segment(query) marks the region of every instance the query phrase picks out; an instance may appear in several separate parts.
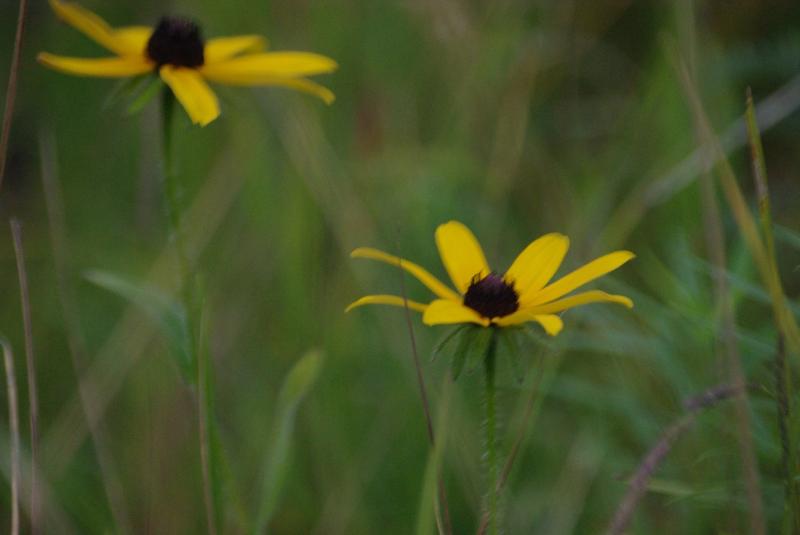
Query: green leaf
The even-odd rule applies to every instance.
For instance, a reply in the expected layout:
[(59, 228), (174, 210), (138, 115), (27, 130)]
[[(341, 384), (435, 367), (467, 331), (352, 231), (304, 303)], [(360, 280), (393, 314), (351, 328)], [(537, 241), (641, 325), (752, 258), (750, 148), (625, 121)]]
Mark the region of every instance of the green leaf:
[(261, 496), (257, 510), (254, 534), (264, 533), (278, 503), (290, 462), (291, 446), (291, 438), (295, 423), (297, 408), (308, 391), (316, 381), (320, 371), (323, 359), (322, 353), (317, 350), (311, 350), (297, 362), (286, 377), (278, 398), (277, 412), (272, 435), (272, 444), (264, 460)]
[(509, 359), (516, 381), (521, 384), (524, 380), (525, 371), (521, 363), (520, 350), (518, 339), (520, 335), (519, 329), (501, 329), (500, 336), (501, 347)]
[(471, 343), (474, 327), (466, 325), (457, 331), (458, 335), (456, 338), (458, 342), (454, 353), (451, 360), (451, 373), (454, 381), (460, 376), (465, 364), (468, 351)]
[(196, 383), (196, 363), (186, 311), (182, 305), (163, 292), (151, 286), (130, 280), (112, 273), (96, 270), (84, 273), (85, 278), (92, 283), (121, 297), (138, 307), (159, 327), (167, 342), (170, 354), (174, 360), (184, 381), (190, 384)]
[[(137, 114), (156, 96), (163, 85), (159, 77), (153, 76), (149, 78), (149, 83), (142, 89), (136, 92), (137, 93), (126, 109), (126, 113), (129, 117)], [(131, 92), (132, 97), (134, 92)]]
[(102, 107), (105, 109), (115, 106), (122, 101), (128, 99), (146, 89), (152, 80), (161, 80), (154, 74), (146, 74), (124, 79), (117, 83), (104, 101)]
[(470, 327), (467, 325), (459, 325), (444, 335), (437, 343), (434, 348), (431, 359), (433, 361), (441, 354), (445, 352), (447, 348), (455, 344), (455, 342), (459, 340), (459, 336), (466, 329)]
[(481, 366), (487, 354), (488, 348), (495, 330), (494, 328), (476, 327), (472, 329), (471, 339), (466, 352), (466, 360), (465, 364), (467, 372), (471, 374), (476, 368)]

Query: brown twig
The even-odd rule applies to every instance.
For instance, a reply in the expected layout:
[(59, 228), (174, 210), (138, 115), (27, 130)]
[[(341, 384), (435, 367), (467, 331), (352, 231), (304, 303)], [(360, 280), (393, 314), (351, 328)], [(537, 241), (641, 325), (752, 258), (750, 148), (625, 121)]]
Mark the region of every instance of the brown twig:
[[(429, 401), (419, 358), (409, 306), (404, 307), (405, 317), (411, 345), (412, 354), (423, 410), (425, 416), (427, 433), (431, 447), (435, 449), (435, 436)], [(437, 476), (438, 498), (435, 509), (437, 526), (440, 535), (444, 533), (448, 535), (452, 535), (452, 530), (449, 512), (449, 508), (443, 479), (440, 470)], [(401, 295), (406, 305), (407, 301), (405, 282), (405, 278), (402, 268), (402, 259), (397, 263), (400, 270), (400, 283)]]
[(14, 368), (14, 357), (10, 346), (4, 341), (0, 341), (3, 348), (4, 363), (6, 376), (9, 418), (11, 437), (11, 535), (18, 535), (20, 522), (19, 515), (19, 494), (21, 469), (20, 468), (20, 439), (18, 413), (17, 391)]
[(22, 237), (21, 225), (17, 219), (12, 218), (10, 224), (16, 258), (24, 332), (29, 409), (30, 447), (30, 529), (31, 535), (36, 535), (39, 531), (41, 512), (41, 508), (37, 484), (38, 477), (37, 470), (39, 440), (38, 425), (38, 400), (33, 338), (29, 289)]
[(14, 45), (11, 62), (5, 101), (4, 113), (0, 135), (0, 191), (2, 191), (2, 186), (5, 173), (10, 133), (16, 97), (22, 45), (27, 9), (27, 0), (20, 0)]
[(658, 441), (642, 460), (630, 481), (628, 490), (620, 503), (607, 531), (608, 535), (619, 535), (625, 532), (637, 505), (647, 489), (648, 484), (653, 474), (657, 470), (677, 439), (693, 424), (699, 412), (733, 396), (739, 396), (746, 389), (739, 385), (722, 384), (684, 401), (687, 413), (666, 429), (662, 434)]

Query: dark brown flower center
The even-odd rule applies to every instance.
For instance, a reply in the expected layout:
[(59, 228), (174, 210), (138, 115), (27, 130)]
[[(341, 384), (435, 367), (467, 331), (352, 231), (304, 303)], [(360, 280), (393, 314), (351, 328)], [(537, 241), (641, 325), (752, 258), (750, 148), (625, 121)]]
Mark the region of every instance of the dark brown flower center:
[(198, 67), (204, 64), (204, 42), (201, 31), (198, 25), (187, 19), (175, 17), (162, 17), (149, 39), (146, 50), (148, 57), (154, 61), (159, 67), (163, 65), (170, 65), (186, 67)]
[(518, 295), (512, 284), (506, 281), (502, 276), (495, 273), (492, 273), (481, 279), (477, 274), (473, 279), (464, 296), (463, 304), (487, 318), (493, 318), (506, 316), (518, 310), (519, 306)]

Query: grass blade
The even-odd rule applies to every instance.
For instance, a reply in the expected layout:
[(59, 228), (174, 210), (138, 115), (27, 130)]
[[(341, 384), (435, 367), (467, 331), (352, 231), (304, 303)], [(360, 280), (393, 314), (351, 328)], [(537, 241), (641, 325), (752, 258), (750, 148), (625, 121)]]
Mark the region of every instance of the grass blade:
[(323, 359), (322, 353), (317, 350), (311, 350), (297, 362), (285, 378), (278, 400), (276, 415), (272, 436), (272, 443), (264, 462), (262, 487), (253, 534), (258, 535), (265, 533), (269, 522), (278, 504), (289, 464), (291, 453), (291, 443), (297, 410), (301, 401), (314, 384), (319, 375)]
[(85, 273), (85, 278), (94, 284), (119, 296), (140, 308), (161, 330), (169, 345), (170, 352), (176, 363), (183, 379), (190, 384), (194, 384), (196, 376), (194, 372), (196, 365), (196, 359), (192, 349), (192, 344), (186, 312), (182, 305), (154, 287), (135, 282), (115, 274), (102, 271), (95, 270)]

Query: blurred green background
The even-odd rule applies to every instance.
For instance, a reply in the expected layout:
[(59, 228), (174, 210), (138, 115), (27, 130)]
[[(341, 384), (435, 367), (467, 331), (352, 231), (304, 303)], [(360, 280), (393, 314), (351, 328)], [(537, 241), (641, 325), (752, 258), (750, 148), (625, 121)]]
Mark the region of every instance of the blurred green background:
[[(769, 100), (778, 120), (763, 132), (780, 264), (787, 295), (795, 301), (800, 289), (800, 188), (798, 184), (800, 116), (800, 4), (795, 2), (575, 1), (549, 2), (444, 0), (297, 2), (118, 2), (82, 1), (112, 25), (153, 24), (166, 11), (200, 20), (206, 37), (251, 33), (266, 35), (272, 49), (316, 51), (339, 61), (338, 73), (318, 79), (338, 95), (333, 106), (281, 89), (218, 88), (224, 115), (205, 129), (193, 128), (180, 112), (178, 159), (186, 206), (192, 206), (190, 231), (208, 296), (207, 320), (216, 392), (216, 413), (232, 486), (221, 531), (238, 534), (253, 519), (265, 456), (274, 445), (278, 391), (291, 366), (311, 348), (325, 353), (320, 376), (298, 409), (285, 480), (270, 527), (275, 534), (406, 534), (415, 531), (429, 449), (403, 310), (375, 307), (343, 314), (345, 305), (365, 293), (400, 293), (401, 277), (391, 266), (348, 259), (354, 246), (371, 246), (403, 255), (444, 276), (432, 236), (437, 224), (456, 218), (474, 230), (494, 266), (505, 266), (534, 238), (551, 230), (568, 234), (573, 242), (562, 272), (618, 247), (633, 250), (639, 257), (597, 286), (633, 297), (637, 308), (591, 306), (566, 312), (564, 333), (527, 351), (521, 383), (500, 363), (500, 407), (504, 453), (521, 428), (527, 437), (503, 500), (507, 533), (599, 533), (606, 527), (626, 489), (626, 480), (664, 429), (683, 414), (681, 400), (727, 380), (707, 236), (708, 197), (702, 194), (697, 134), (675, 62), (689, 64), (714, 128), (724, 139), (741, 186), (755, 211), (751, 166), (740, 119), (749, 85), (757, 104)], [(72, 77), (45, 70), (34, 61), (39, 50), (74, 56), (102, 56), (101, 48), (56, 19), (44, 1), (30, 4), (7, 175), (0, 198), (0, 332), (15, 350), (26, 445), (27, 411), (22, 325), (13, 246), (5, 221), (13, 215), (23, 222), (38, 373), (47, 533), (202, 533), (205, 527), (194, 396), (182, 381), (156, 326), (137, 307), (86, 280), (86, 271), (101, 270), (166, 289), (174, 285), (160, 187), (158, 104), (131, 118), (122, 103), (108, 101), (116, 82)], [(659, 468), (630, 528), (631, 533), (748, 533), (748, 508), (731, 403), (706, 411)], [(739, 351), (748, 379), (757, 385), (750, 398), (764, 507), (771, 533), (781, 526), (783, 491), (772, 379), (776, 332), (769, 301), (726, 203), (718, 196)], [(474, 533), (483, 496), (481, 376), (475, 372), (456, 381), (441, 434), (448, 437), (442, 465), (455, 533)], [(447, 329), (424, 327), (416, 316), (413, 330), (436, 413), (448, 368), (446, 355), (431, 362), (432, 347)], [(0, 73), (8, 73), (18, 4), (0, 2)], [(96, 425), (86, 425), (70, 348), (78, 354)], [(533, 420), (522, 419), (529, 393), (537, 384), (542, 403)], [(8, 430), (3, 423), (0, 467), (8, 482)], [(63, 222), (49, 223), (46, 195), (63, 207)], [(407, 277), (408, 297), (425, 301), (428, 291)], [(8, 484), (2, 484), (0, 526), (10, 515)], [(52, 237), (66, 252), (61, 270)], [(43, 167), (58, 188), (43, 186)]]

